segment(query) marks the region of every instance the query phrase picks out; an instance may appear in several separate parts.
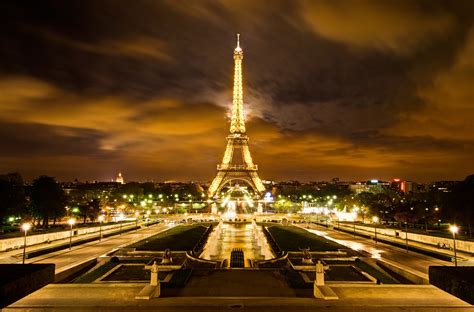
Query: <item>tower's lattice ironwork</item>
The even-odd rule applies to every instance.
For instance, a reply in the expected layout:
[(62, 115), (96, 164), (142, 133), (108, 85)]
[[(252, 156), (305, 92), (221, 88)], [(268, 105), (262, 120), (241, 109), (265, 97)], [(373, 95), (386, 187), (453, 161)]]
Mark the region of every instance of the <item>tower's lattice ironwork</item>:
[(256, 194), (261, 194), (265, 189), (263, 184), (257, 173), (258, 167), (253, 162), (249, 149), (248, 143), (249, 139), (246, 133), (245, 120), (243, 104), (242, 71), (243, 50), (240, 46), (239, 33), (237, 36), (237, 47), (235, 48), (233, 56), (234, 60), (234, 75), (233, 98), (232, 113), (230, 127), (230, 133), (227, 137), (227, 145), (223, 159), (221, 164), (217, 165), (217, 174), (211, 184), (208, 192), (210, 197), (212, 197), (219, 193), (222, 188), (227, 184), (232, 183), (244, 182), (250, 186)]

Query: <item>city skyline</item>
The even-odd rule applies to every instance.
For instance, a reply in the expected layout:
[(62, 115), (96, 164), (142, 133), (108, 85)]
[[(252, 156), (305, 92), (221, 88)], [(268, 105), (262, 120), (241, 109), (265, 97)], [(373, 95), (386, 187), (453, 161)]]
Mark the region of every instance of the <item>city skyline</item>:
[[(121, 171), (127, 180), (146, 180), (211, 181), (220, 159), (228, 128), (232, 96), (232, 54), (236, 33), (242, 33), (242, 46), (246, 52), (243, 83), (247, 123), (253, 157), (263, 180), (319, 181), (338, 177), (342, 180), (403, 179), (424, 182), (436, 180), (462, 180), (474, 171), (474, 137), (470, 121), (474, 116), (472, 101), (474, 34), (471, 3), (411, 2), (302, 2), (279, 1), (271, 5), (244, 1), (233, 3), (216, 1), (194, 5), (181, 2), (140, 2), (130, 8), (125, 2), (103, 3), (85, 2), (78, 13), (74, 5), (49, 2), (24, 5), (12, 2), (1, 3), (2, 20), (7, 21), (0, 31), (0, 88), (6, 92), (0, 92), (0, 172), (19, 171), (28, 181), (43, 173), (64, 180), (109, 180)], [(348, 27), (362, 20), (372, 27)]]

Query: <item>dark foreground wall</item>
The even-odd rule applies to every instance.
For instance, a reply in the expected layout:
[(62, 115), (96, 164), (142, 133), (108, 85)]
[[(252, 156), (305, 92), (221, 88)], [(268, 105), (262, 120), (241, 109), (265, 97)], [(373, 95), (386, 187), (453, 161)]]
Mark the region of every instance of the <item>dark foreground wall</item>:
[(474, 267), (467, 267), (463, 266), (459, 267), (435, 266), (429, 266), (429, 282), (439, 288), (471, 304), (474, 304)]
[(25, 296), (50, 283), (54, 282), (55, 274), (55, 264), (0, 264), (0, 308), (4, 307), (20, 299)]

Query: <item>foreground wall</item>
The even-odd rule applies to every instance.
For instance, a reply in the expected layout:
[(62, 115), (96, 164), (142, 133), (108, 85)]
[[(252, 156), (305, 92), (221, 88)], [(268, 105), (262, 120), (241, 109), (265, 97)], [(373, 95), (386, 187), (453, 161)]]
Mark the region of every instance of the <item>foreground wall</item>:
[(471, 304), (474, 304), (474, 267), (458, 267), (436, 266), (429, 266), (429, 282), (433, 285)]
[(0, 264), (0, 308), (4, 307), (20, 299), (29, 294), (50, 283), (54, 282), (55, 276), (55, 264)]

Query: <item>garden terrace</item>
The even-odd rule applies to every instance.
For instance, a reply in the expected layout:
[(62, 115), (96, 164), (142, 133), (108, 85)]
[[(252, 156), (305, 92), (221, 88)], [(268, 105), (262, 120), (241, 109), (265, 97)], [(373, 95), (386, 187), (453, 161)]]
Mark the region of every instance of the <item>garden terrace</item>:
[(210, 223), (201, 223), (203, 224), (180, 225), (164, 232), (158, 234), (138, 243), (128, 246), (130, 248), (135, 248), (136, 251), (163, 251), (167, 249), (174, 251), (184, 251), (193, 250), (200, 242), (202, 237), (212, 224)]
[(275, 242), (282, 251), (301, 251), (302, 248), (308, 248), (312, 251), (322, 252), (326, 252), (330, 251), (335, 252), (341, 249), (347, 249), (347, 247), (317, 235), (295, 226), (287, 226), (275, 225), (273, 226), (268, 226), (267, 229)]

